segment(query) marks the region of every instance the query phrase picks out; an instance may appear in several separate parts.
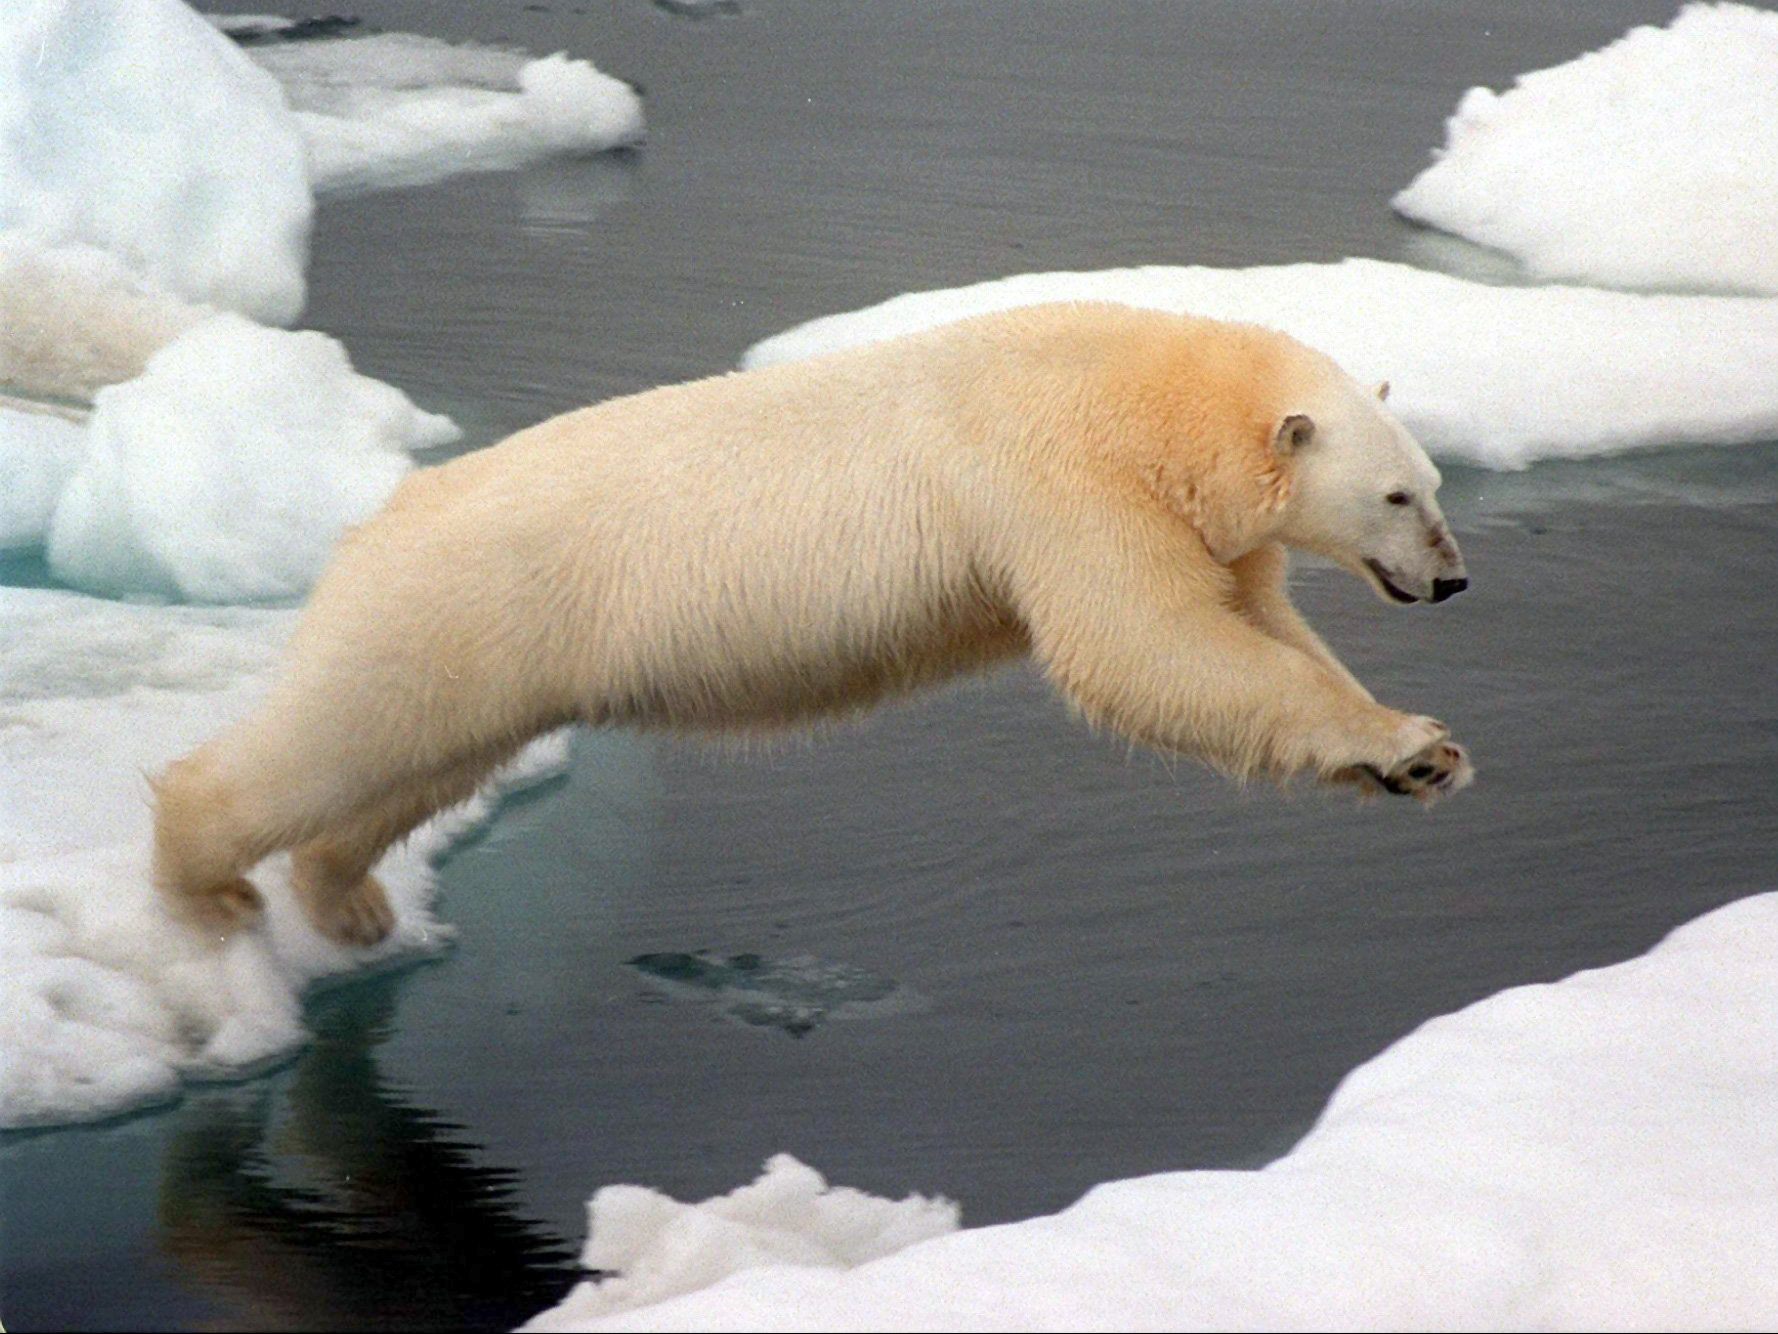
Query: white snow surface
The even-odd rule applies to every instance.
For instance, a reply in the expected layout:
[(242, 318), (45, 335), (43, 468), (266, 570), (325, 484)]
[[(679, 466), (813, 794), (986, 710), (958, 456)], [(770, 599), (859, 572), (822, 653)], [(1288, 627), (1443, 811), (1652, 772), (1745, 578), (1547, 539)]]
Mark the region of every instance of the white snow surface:
[(559, 1307), (523, 1328), (544, 1330), (565, 1328), (711, 1286), (731, 1274), (766, 1265), (845, 1270), (957, 1229), (958, 1209), (949, 1201), (913, 1195), (896, 1202), (848, 1188), (832, 1188), (818, 1172), (783, 1153), (768, 1161), (759, 1179), (726, 1195), (696, 1204), (681, 1203), (651, 1189), (617, 1185), (600, 1190), (589, 1204), (589, 1236), (581, 1261), (589, 1270), (618, 1271), (618, 1277), (580, 1284)]
[(97, 392), (84, 455), (57, 500), (47, 537), (48, 566), (57, 577), (85, 591), (157, 595), (211, 603), (298, 597), (313, 583), (343, 530), (375, 514), (411, 466), (407, 451), (452, 442), (460, 434), (449, 419), (420, 411), (397, 389), (354, 372), (340, 343), (321, 334), (267, 329), (227, 313), (202, 322), (154, 355), (140, 377)]
[(1638, 26), (1613, 44), (1562, 65), (1522, 75), (1504, 94), (1477, 86), (1464, 95), (1446, 126), (1446, 143), (1435, 162), (1394, 198), (1395, 208), (1411, 218), (1513, 254), (1538, 276), (1647, 287), (1733, 289), (1778, 293), (1778, 14), (1738, 4), (1691, 4), (1666, 27)]
[(1362, 383), (1391, 382), (1390, 407), (1435, 457), (1514, 470), (1540, 460), (1608, 455), (1650, 446), (1778, 441), (1778, 300), (1754, 297), (1638, 294), (1579, 287), (1497, 287), (1384, 261), (1352, 260), (1236, 269), (1156, 266), (1092, 272), (1026, 274), (954, 289), (906, 294), (862, 310), (815, 319), (749, 348), (743, 366), (771, 365), (857, 346), (995, 310), (1053, 301), (1107, 301), (1276, 327), (1327, 353)]
[[(300, 993), (317, 978), (440, 947), (449, 933), (433, 916), (430, 860), (490, 811), (487, 793), (429, 823), (378, 868), (397, 910), (396, 931), (374, 951), (342, 951), (312, 932), (289, 892), (287, 858), (274, 858), (252, 876), (268, 902), (265, 922), (222, 943), (203, 937), (165, 914), (148, 881), (149, 811), (146, 777), (248, 710), (262, 693), (295, 611), (149, 607), (104, 601), (66, 592), (0, 588), (0, 1128), (98, 1118), (177, 1097), (186, 1079), (238, 1077), (288, 1053), (302, 1041)], [(561, 733), (535, 743), (502, 779), (508, 785), (556, 770), (565, 761), (566, 737)]]
[(42, 244), (84, 243), (106, 250), (157, 286), (188, 300), (230, 308), (271, 323), (288, 323), (302, 309), (307, 244), (313, 209), (302, 138), (276, 81), (179, 0), (9, 0), (0, 10), (0, 231), (15, 230)]
[(640, 142), (644, 127), (640, 100), (633, 88), (584, 61), (557, 54), (537, 60), (522, 52), (466, 45), (401, 32), (365, 36), (272, 43), (250, 47), (251, 58), (279, 80), (307, 146), (312, 181), (318, 190), (338, 191), (427, 182), (465, 171), (510, 167), (554, 153), (588, 154)]
[(628, 1312), (616, 1279), (611, 1306), (585, 1285), (526, 1330), (733, 1330), (1618, 1329), (1769, 1328), (1778, 1317), (1778, 971), (1778, 893), (1736, 902), (1678, 929), (1647, 956), (1549, 984), (1513, 988), (1425, 1025), (1346, 1077), (1312, 1130), (1293, 1151), (1261, 1171), (1187, 1171), (1105, 1184), (1057, 1215), (917, 1240), (885, 1258), (834, 1268), (748, 1248), (746, 1237), (709, 1229), (688, 1238), (656, 1224), (675, 1207), (653, 1195), (594, 1197), (589, 1263), (616, 1262), (639, 1282), (666, 1269), (728, 1274), (704, 1289)]

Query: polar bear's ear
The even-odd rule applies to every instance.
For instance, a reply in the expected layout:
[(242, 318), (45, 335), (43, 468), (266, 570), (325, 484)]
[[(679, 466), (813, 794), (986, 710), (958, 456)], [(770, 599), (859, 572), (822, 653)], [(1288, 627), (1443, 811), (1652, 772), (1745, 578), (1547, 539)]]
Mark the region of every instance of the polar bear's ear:
[(1292, 455), (1311, 443), (1315, 433), (1315, 426), (1311, 418), (1303, 414), (1292, 414), (1282, 418), (1274, 438), (1274, 446), (1277, 453), (1283, 456)]
[(1390, 392), (1390, 383), (1386, 380), (1379, 382), (1375, 387), (1375, 396), (1381, 401), (1386, 401)]

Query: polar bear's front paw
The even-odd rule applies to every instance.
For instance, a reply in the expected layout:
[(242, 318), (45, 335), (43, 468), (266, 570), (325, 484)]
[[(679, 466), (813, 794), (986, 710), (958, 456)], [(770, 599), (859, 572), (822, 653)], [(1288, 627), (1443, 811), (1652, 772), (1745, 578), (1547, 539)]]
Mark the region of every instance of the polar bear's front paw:
[(395, 926), (395, 915), (384, 888), (374, 876), (367, 876), (350, 889), (322, 900), (310, 899), (306, 901), (312, 923), (321, 934), (334, 943), (346, 947), (371, 947), (383, 941)]
[(1457, 743), (1441, 737), (1387, 772), (1373, 771), (1373, 775), (1384, 789), (1392, 794), (1411, 796), (1426, 805), (1459, 791), (1473, 781), (1474, 771), (1465, 749)]

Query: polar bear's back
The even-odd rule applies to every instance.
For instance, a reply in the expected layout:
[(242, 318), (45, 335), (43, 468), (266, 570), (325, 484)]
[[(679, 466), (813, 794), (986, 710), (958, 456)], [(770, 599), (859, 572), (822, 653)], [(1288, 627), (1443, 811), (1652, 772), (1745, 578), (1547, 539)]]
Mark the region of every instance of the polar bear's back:
[[(1175, 380), (1179, 357), (1271, 355), (1278, 336), (1125, 308), (1085, 306), (1007, 312), (811, 361), (666, 387), (562, 415), (482, 451), (409, 477), (384, 512), (349, 538), (315, 591), (296, 649), (331, 680), (376, 676), (392, 636), (462, 677), (500, 680), (567, 716), (704, 725), (768, 724), (868, 703), (881, 694), (1024, 650), (1027, 643), (1005, 581), (1024, 544), (1050, 542), (1054, 516), (1075, 510), (1068, 488), (1095, 485), (1081, 441), (1142, 432), (1149, 379)], [(1109, 398), (1113, 416), (1091, 420)]]
[(602, 720), (778, 724), (791, 716), (846, 710), (931, 677), (931, 664), (956, 658), (955, 671), (1023, 646), (982, 587), (980, 531), (963, 513), (959, 467), (933, 458), (934, 441), (955, 436), (947, 390), (932, 378), (843, 365), (719, 377), (620, 399), (553, 419), (488, 449), (410, 476), (381, 515), (350, 536), (316, 590), (296, 647), (336, 681), (361, 664), (339, 662), (398, 633), (415, 644), (448, 641), (448, 652), (479, 674), (528, 673), (528, 691), (574, 695), (561, 711)]

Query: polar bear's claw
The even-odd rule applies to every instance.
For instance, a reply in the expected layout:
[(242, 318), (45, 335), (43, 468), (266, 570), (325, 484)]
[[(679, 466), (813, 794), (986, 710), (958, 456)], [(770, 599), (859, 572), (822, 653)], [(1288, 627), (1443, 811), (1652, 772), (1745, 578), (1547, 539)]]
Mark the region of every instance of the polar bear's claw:
[(1466, 787), (1473, 779), (1474, 769), (1463, 746), (1447, 740), (1439, 740), (1380, 778), (1383, 785), (1392, 794), (1410, 796), (1426, 805)]

